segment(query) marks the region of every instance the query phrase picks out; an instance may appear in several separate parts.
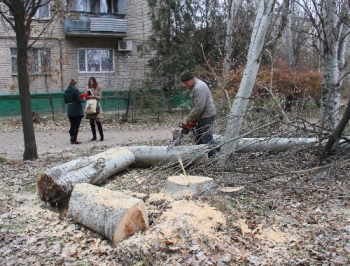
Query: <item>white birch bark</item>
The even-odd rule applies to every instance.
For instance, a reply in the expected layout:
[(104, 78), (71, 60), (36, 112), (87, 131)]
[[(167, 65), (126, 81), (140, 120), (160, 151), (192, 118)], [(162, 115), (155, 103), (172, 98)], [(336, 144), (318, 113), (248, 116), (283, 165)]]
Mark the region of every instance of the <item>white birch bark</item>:
[(339, 121), (339, 114), (338, 110), (340, 105), (340, 87), (337, 83), (339, 79), (338, 53), (339, 45), (339, 39), (337, 27), (337, 3), (333, 0), (327, 0), (323, 2), (322, 14), (323, 24), (325, 25), (323, 29), (323, 51), (322, 74), (322, 91), (320, 115), (320, 119), (324, 125), (333, 129), (335, 128)]
[(230, 68), (231, 62), (230, 58), (233, 50), (232, 45), (232, 37), (234, 29), (234, 24), (237, 19), (238, 9), (240, 5), (241, 5), (243, 0), (230, 0), (229, 2), (230, 9), (228, 18), (226, 24), (226, 36), (224, 49), (225, 51), (225, 56), (223, 64), (224, 73), (227, 74)]
[(77, 222), (97, 232), (106, 237), (115, 244), (122, 240), (126, 237), (148, 228), (149, 224), (146, 207), (143, 201), (140, 199), (129, 196), (119, 191), (112, 191), (108, 189), (92, 185), (86, 183), (82, 183), (75, 186), (69, 202), (68, 215)]
[[(269, 26), (272, 20), (276, 0), (265, 0), (260, 2), (251, 38), (248, 54), (247, 63), (244, 71), (242, 80), (231, 109), (224, 135), (224, 142), (239, 136), (240, 131), (247, 107), (253, 88), (259, 68), (261, 52), (264, 46), (266, 34)], [(224, 144), (221, 149), (223, 155), (218, 162), (219, 166), (223, 166), (225, 163), (230, 150), (230, 149), (235, 148), (237, 141)]]
[(288, 22), (286, 27), (284, 36), (285, 44), (286, 50), (285, 48), (286, 54), (286, 58), (288, 65), (289, 66), (293, 68), (294, 68), (294, 57), (293, 50), (294, 52), (293, 46), (293, 42), (292, 37), (293, 39), (292, 30), (292, 22), (293, 16), (294, 15), (290, 14), (288, 16)]
[(284, 152), (289, 150), (298, 146), (311, 145), (319, 145), (319, 138), (243, 138), (239, 140), (236, 146), (235, 152)]
[[(199, 160), (207, 160), (207, 153), (209, 150), (209, 145), (202, 145), (196, 145), (176, 146), (169, 150), (168, 151), (166, 146), (130, 146), (124, 147), (135, 153), (135, 162), (130, 167), (149, 167), (161, 163), (165, 163), (172, 159), (177, 159), (179, 154), (183, 162), (191, 160), (195, 162)], [(281, 152), (289, 150), (297, 146), (319, 144), (319, 139), (315, 138), (239, 138), (234, 149), (230, 152), (264, 152), (268, 151), (273, 152)], [(215, 142), (218, 144), (223, 141), (223, 137), (219, 138), (215, 138)]]
[(135, 158), (134, 154), (127, 149), (120, 147), (115, 147), (92, 156), (79, 158), (46, 170), (45, 172), (40, 174), (36, 181), (36, 187), (40, 198), (52, 204), (58, 203), (69, 197), (75, 185), (81, 183), (99, 184), (105, 181), (109, 177), (125, 169), (134, 162)]
[(324, 0), (322, 7), (322, 24), (325, 25), (322, 29), (322, 65), (322, 85), (320, 119), (326, 127), (328, 127), (333, 130), (335, 129), (339, 122), (339, 112), (341, 95), (340, 93), (340, 89), (345, 72), (345, 55), (349, 31), (347, 24), (350, 18), (348, 1), (339, 2), (332, 0)]
[(130, 166), (148, 167), (160, 163), (165, 163), (172, 159), (177, 158), (178, 155), (180, 155), (183, 161), (189, 161), (191, 160), (196, 161), (200, 159), (207, 159), (207, 154), (209, 150), (208, 146), (204, 145), (188, 145), (184, 146), (175, 146), (168, 151), (166, 146), (130, 146), (124, 147), (134, 153), (135, 157), (135, 162)]

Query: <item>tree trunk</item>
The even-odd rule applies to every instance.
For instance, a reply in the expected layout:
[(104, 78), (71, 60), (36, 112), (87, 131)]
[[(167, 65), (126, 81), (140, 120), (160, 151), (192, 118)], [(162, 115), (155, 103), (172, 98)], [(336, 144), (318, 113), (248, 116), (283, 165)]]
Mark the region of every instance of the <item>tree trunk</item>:
[[(24, 140), (24, 149), (23, 160), (35, 160), (38, 158), (37, 151), (35, 135), (32, 114), (31, 104), (30, 87), (29, 76), (27, 66), (27, 49), (29, 34), (25, 30), (27, 26), (23, 25), (19, 27), (18, 26), (16, 31), (17, 49), (18, 83), (19, 90), (20, 96), (21, 109), (22, 121)], [(22, 20), (21, 24), (25, 23)], [(18, 21), (16, 19), (16, 24)]]
[(289, 68), (290, 66), (293, 70), (295, 66), (294, 61), (295, 63), (294, 56), (293, 40), (292, 29), (292, 24), (293, 14), (289, 14), (288, 17), (288, 23), (285, 29), (285, 33), (284, 36), (286, 51), (285, 49), (286, 54), (286, 58)]
[(331, 1), (330, 0), (322, 2), (322, 14), (321, 12), (322, 21), (321, 25), (323, 25), (321, 39), (323, 60), (322, 63), (322, 91), (320, 115), (320, 119), (327, 128), (335, 129), (339, 121), (339, 111), (341, 95), (340, 94), (340, 89), (343, 77), (345, 62), (345, 52), (347, 44), (347, 36), (349, 33), (349, 28), (346, 22), (350, 19), (349, 8), (349, 3), (345, 2), (341, 3), (337, 3), (337, 1)]
[(105, 181), (109, 177), (125, 169), (134, 162), (135, 158), (134, 154), (125, 148), (117, 147), (106, 150), (107, 151), (88, 157), (82, 157), (54, 167), (40, 174), (36, 181), (36, 187), (40, 198), (45, 201), (54, 204), (62, 202), (68, 198), (76, 184), (81, 183), (99, 184)]
[(185, 146), (176, 146), (169, 150), (167, 150), (167, 146), (130, 146), (124, 147), (134, 153), (135, 157), (135, 162), (130, 166), (147, 167), (163, 162), (167, 162), (170, 160), (175, 158), (180, 154), (182, 161), (189, 160), (196, 160), (204, 158), (207, 158), (207, 154), (208, 150), (205, 145), (189, 145)]
[[(260, 3), (251, 38), (248, 54), (247, 62), (241, 83), (235, 99), (232, 105), (224, 135), (224, 142), (239, 136), (240, 131), (243, 120), (256, 78), (260, 64), (261, 51), (264, 46), (265, 39), (267, 31), (272, 19), (276, 0), (269, 0), (267, 1), (260, 1)], [(229, 154), (231, 149), (235, 148), (237, 141), (232, 143), (223, 145), (221, 150), (225, 156), (220, 157), (218, 164), (220, 166), (224, 166), (227, 159), (227, 154)]]
[[(130, 146), (124, 147), (134, 153), (135, 157), (135, 162), (130, 167), (149, 167), (159, 163), (166, 163), (173, 159), (175, 159), (180, 155), (182, 161), (191, 162), (196, 162), (199, 160), (206, 160), (209, 149), (209, 145), (196, 145), (176, 146), (169, 150), (168, 151), (166, 146)], [(230, 155), (233, 152), (283, 152), (298, 146), (315, 144), (319, 144), (319, 140), (316, 138), (242, 138), (237, 141), (235, 149), (230, 150)], [(218, 145), (222, 142), (221, 138), (214, 139)], [(230, 145), (229, 141), (228, 145)]]
[(350, 118), (350, 100), (347, 105), (346, 109), (338, 125), (331, 135), (328, 139), (328, 141), (325, 146), (323, 150), (321, 156), (320, 154), (319, 161), (321, 162), (325, 159), (327, 155), (331, 150), (334, 144), (334, 143), (338, 143), (343, 131), (347, 125)]
[(241, 138), (237, 144), (234, 152), (284, 152), (289, 150), (297, 146), (308, 145), (314, 144), (317, 145), (319, 144), (319, 140), (316, 138)]
[(97, 232), (109, 239), (115, 244), (119, 242), (126, 237), (148, 228), (149, 224), (146, 207), (144, 203), (141, 199), (135, 198), (118, 191), (112, 191), (108, 189), (99, 187), (84, 183), (82, 183), (75, 186), (69, 202), (68, 214), (72, 219)]
[(232, 36), (234, 27), (234, 23), (236, 20), (238, 12), (238, 8), (241, 6), (242, 0), (230, 0), (229, 3), (230, 10), (228, 18), (226, 24), (226, 29), (225, 48), (224, 46), (225, 54), (225, 59), (224, 57), (223, 65), (224, 73), (227, 74), (230, 69), (231, 61), (231, 55), (233, 50), (232, 47)]

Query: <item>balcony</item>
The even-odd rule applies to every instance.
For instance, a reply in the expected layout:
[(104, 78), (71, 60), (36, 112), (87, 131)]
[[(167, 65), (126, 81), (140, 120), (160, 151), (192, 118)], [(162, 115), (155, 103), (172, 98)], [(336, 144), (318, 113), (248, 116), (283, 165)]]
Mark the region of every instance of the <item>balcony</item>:
[(66, 17), (64, 26), (65, 36), (68, 37), (109, 37), (122, 38), (126, 37), (127, 31), (127, 20), (125, 19), (125, 15), (109, 14), (100, 14), (85, 12), (75, 11), (71, 11)]

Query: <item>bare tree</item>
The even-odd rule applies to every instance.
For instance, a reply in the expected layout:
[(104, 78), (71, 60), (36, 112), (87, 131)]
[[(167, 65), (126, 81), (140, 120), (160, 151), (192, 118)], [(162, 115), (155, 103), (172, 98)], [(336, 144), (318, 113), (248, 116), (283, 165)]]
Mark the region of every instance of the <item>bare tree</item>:
[(223, 63), (223, 68), (225, 73), (229, 72), (231, 62), (230, 58), (232, 53), (232, 36), (234, 28), (234, 23), (236, 20), (239, 6), (241, 6), (243, 0), (229, 0), (228, 2), (229, 8), (229, 12), (226, 24), (226, 36), (224, 49), (225, 51), (225, 57)]
[(345, 66), (345, 55), (348, 38), (350, 32), (349, 23), (350, 19), (349, 6), (349, 2), (345, 0), (336, 1), (332, 0), (316, 0), (308, 1), (304, 0), (297, 3), (304, 9), (313, 25), (315, 34), (319, 42), (315, 46), (322, 60), (322, 83), (321, 100), (320, 119), (325, 126), (331, 129), (335, 129), (339, 122), (339, 111), (341, 95), (340, 94), (340, 88), (346, 71)]
[[(8, 28), (9, 37), (12, 37), (16, 44), (17, 50), (17, 58), (18, 84), (20, 97), (22, 121), (24, 140), (25, 150), (24, 148), (23, 160), (34, 160), (38, 158), (33, 122), (31, 106), (29, 73), (27, 68), (28, 64), (27, 54), (28, 50), (46, 31), (48, 27), (55, 18), (58, 13), (62, 11), (61, 1), (45, 0), (30, 0), (26, 1), (20, 0), (3, 0), (0, 9), (0, 13), (4, 27)], [(33, 34), (33, 22), (35, 18), (41, 18), (37, 16), (41, 9), (46, 7), (47, 11), (52, 13), (50, 18), (39, 31), (35, 28), (35, 34)]]
[[(238, 141), (237, 137), (239, 136), (241, 128), (248, 104), (255, 82), (259, 68), (261, 59), (261, 53), (265, 45), (266, 45), (265, 40), (272, 21), (275, 10), (276, 0), (265, 0), (260, 2), (255, 21), (250, 43), (247, 59), (247, 61), (242, 80), (231, 109), (224, 135), (223, 142), (221, 149), (224, 156), (220, 158), (218, 162), (219, 166), (223, 166), (226, 162), (229, 151), (237, 145)], [(271, 39), (269, 43), (274, 42)], [(231, 142), (229, 141), (234, 139), (237, 139)]]

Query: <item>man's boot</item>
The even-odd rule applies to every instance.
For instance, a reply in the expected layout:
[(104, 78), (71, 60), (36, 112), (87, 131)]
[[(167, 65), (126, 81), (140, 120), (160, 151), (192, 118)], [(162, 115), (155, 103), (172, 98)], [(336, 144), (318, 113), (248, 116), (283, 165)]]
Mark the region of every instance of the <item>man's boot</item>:
[(94, 122), (90, 122), (90, 125), (93, 137), (91, 140), (91, 141), (95, 141), (96, 139), (96, 130), (95, 123)]
[(100, 122), (96, 122), (100, 136), (100, 141), (103, 141), (104, 140), (104, 136), (101, 122), (99, 121)]

